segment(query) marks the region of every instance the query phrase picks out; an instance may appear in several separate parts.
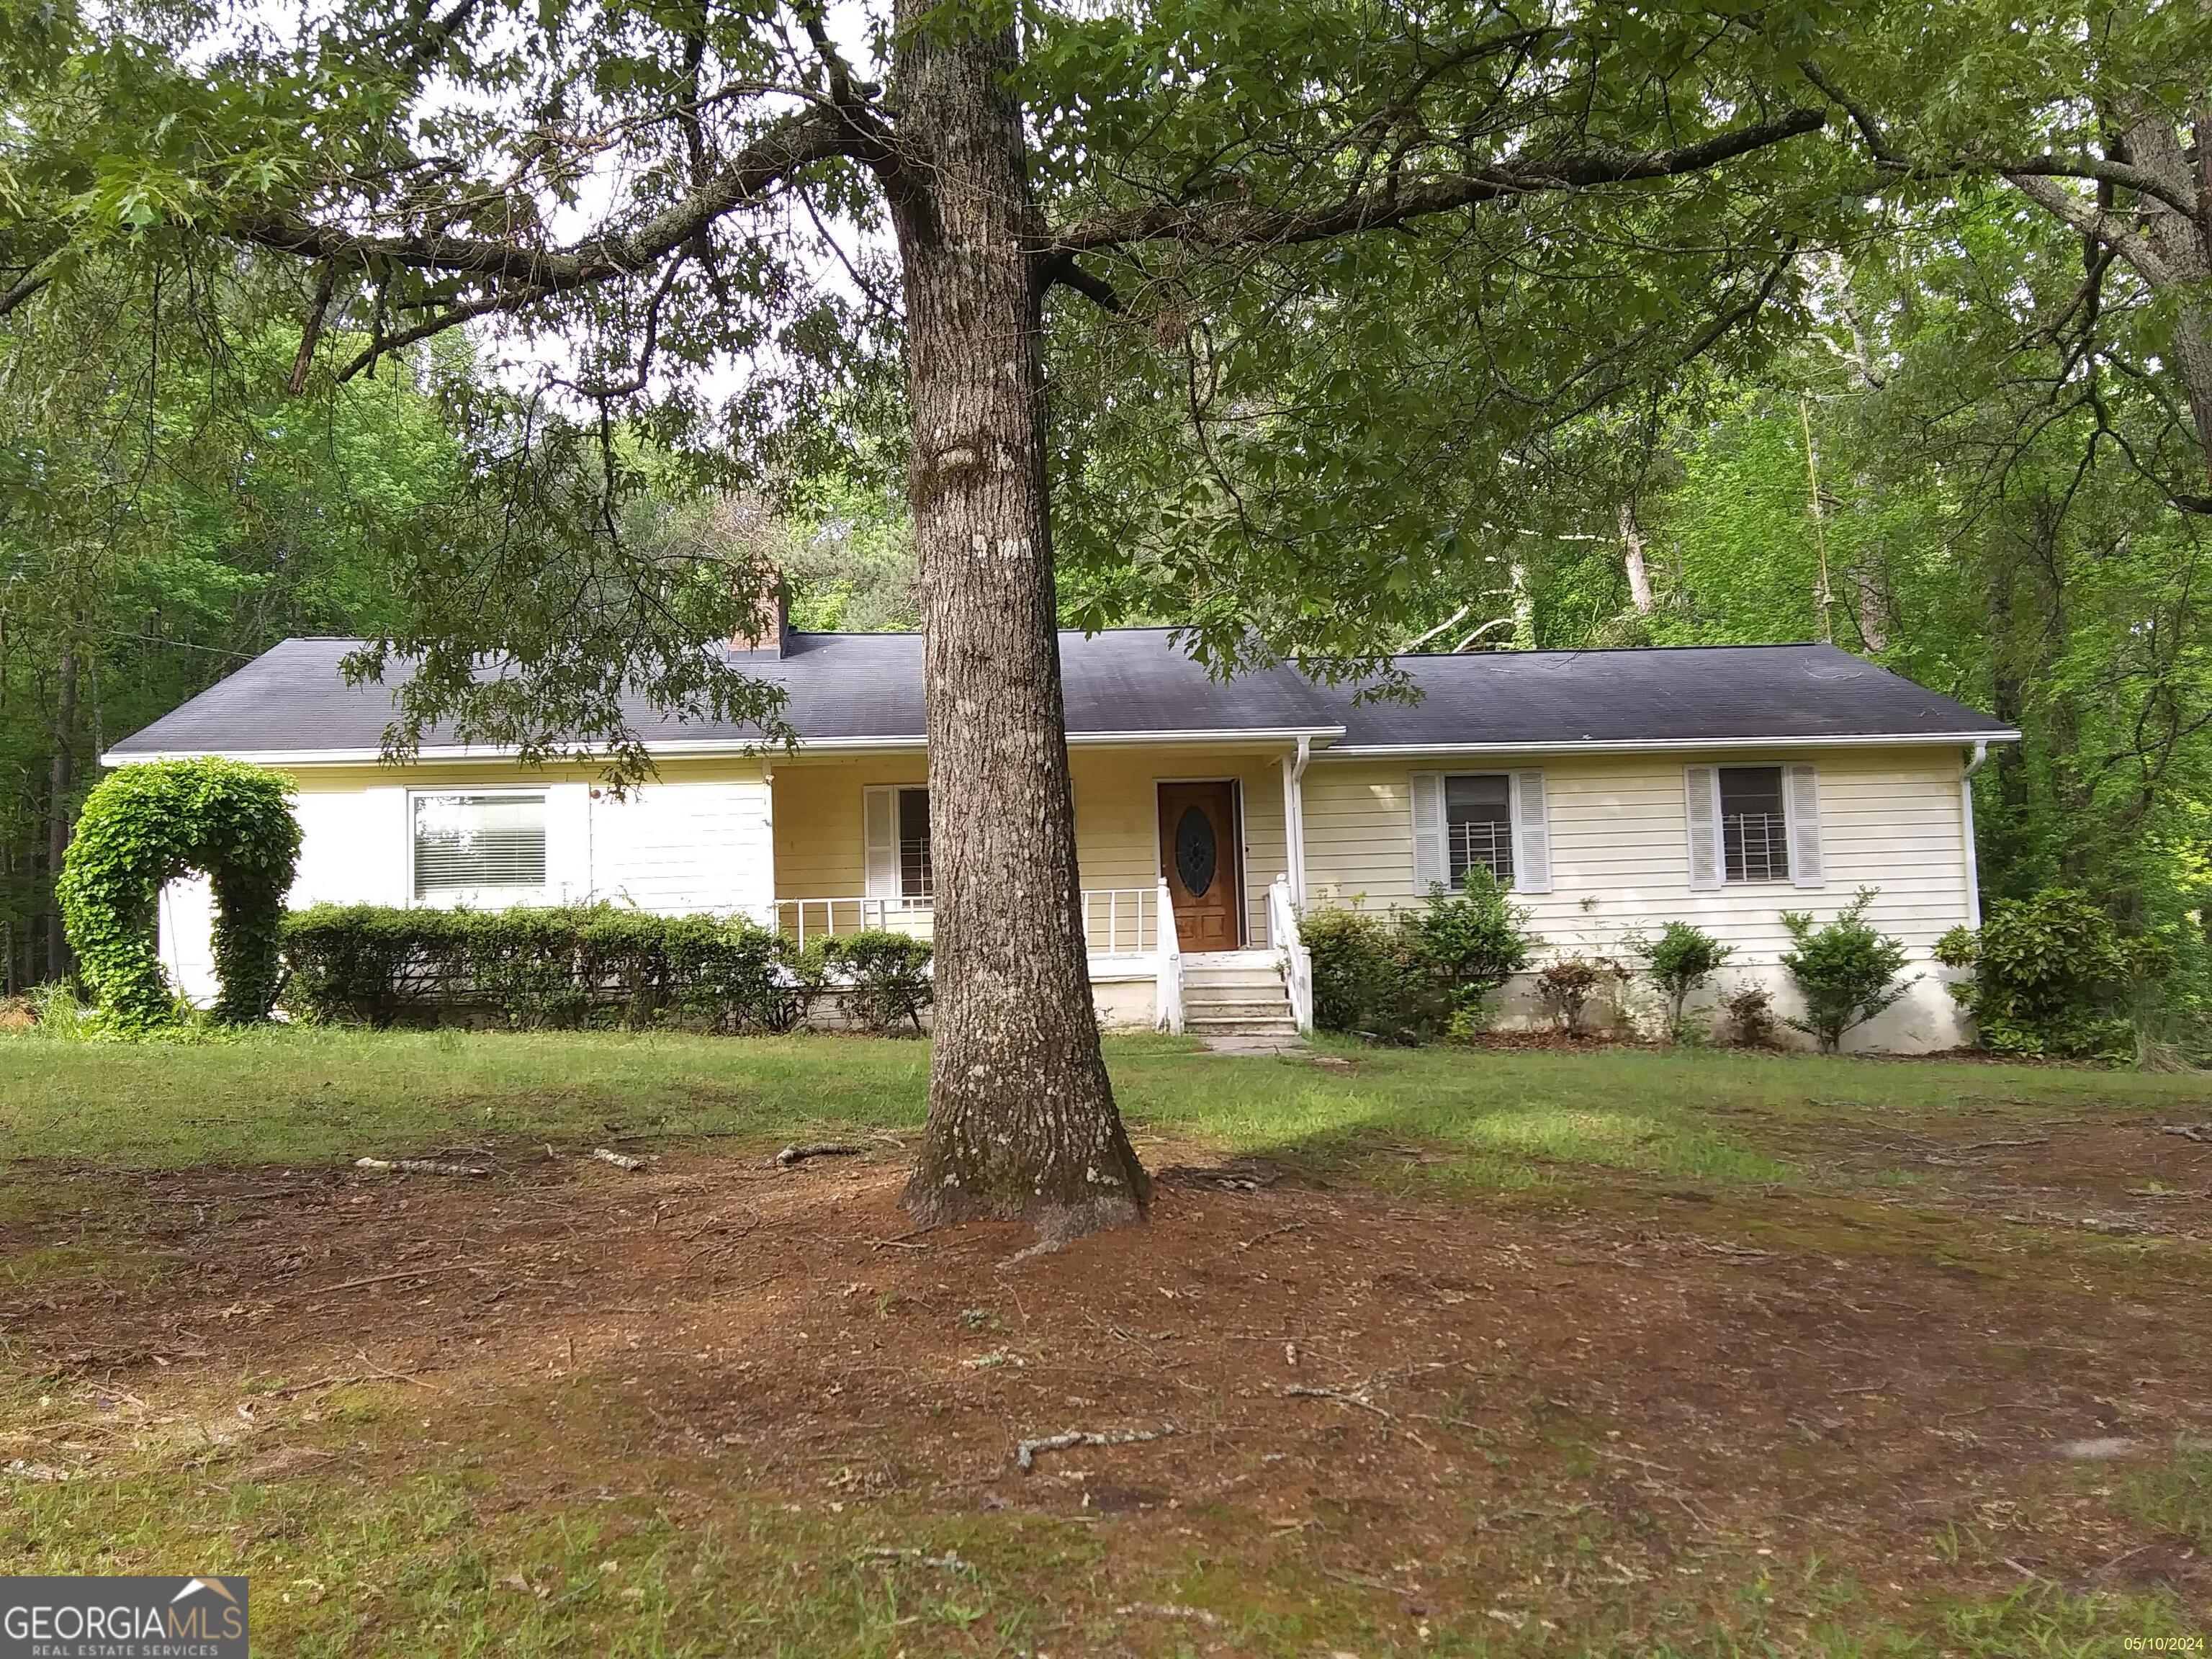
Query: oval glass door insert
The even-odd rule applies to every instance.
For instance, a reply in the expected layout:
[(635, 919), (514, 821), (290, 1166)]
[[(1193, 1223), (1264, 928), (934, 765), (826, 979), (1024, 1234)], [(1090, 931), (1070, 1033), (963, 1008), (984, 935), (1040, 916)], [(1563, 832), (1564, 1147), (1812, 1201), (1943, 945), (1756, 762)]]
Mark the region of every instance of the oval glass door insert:
[(1206, 813), (1194, 805), (1188, 808), (1177, 822), (1174, 839), (1174, 854), (1176, 870), (1186, 891), (1194, 898), (1202, 897), (1211, 886), (1216, 870), (1218, 852), (1214, 828)]

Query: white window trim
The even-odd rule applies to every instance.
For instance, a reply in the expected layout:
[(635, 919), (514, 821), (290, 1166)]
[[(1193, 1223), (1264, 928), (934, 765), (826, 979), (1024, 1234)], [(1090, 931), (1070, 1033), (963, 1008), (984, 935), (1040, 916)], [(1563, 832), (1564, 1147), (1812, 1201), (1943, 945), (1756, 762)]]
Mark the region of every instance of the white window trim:
[[(861, 801), (862, 896), (870, 903), (880, 902), (887, 910), (921, 912), (933, 908), (933, 893), (913, 897), (904, 892), (901, 796), (907, 791), (929, 792), (927, 781), (864, 785)], [(890, 891), (876, 891), (877, 877), (871, 866), (871, 849), (867, 818), (871, 800), (887, 797), (890, 817)]]
[[(1690, 836), (1689, 884), (1692, 891), (1721, 891), (1733, 889), (1793, 887), (1814, 890), (1825, 886), (1825, 841), (1819, 809), (1820, 778), (1816, 763), (1733, 756), (1727, 760), (1685, 767), (1686, 828)], [(1760, 879), (1735, 878), (1728, 875), (1721, 773), (1725, 769), (1747, 769), (1771, 767), (1778, 772), (1789, 873), (1782, 878)], [(1687, 817), (1690, 800), (1701, 772), (1707, 781), (1713, 840), (1713, 879), (1700, 883), (1696, 873), (1695, 821)], [(1797, 799), (1800, 775), (1808, 776), (1814, 809), (1808, 825)], [(1813, 857), (1806, 858), (1808, 838)]]
[[(1548, 781), (1542, 769), (1488, 768), (1409, 774), (1409, 807), (1413, 832), (1412, 882), (1417, 897), (1425, 897), (1429, 885), (1420, 879), (1424, 860), (1422, 848), (1421, 791), (1432, 789), (1437, 822), (1425, 832), (1434, 836), (1439, 881), (1448, 889), (1451, 886), (1448, 785), (1454, 778), (1503, 778), (1508, 782), (1507, 828), (1512, 849), (1513, 872), (1509, 883), (1514, 891), (1530, 894), (1549, 893), (1553, 887), (1548, 807)], [(1544, 808), (1541, 823), (1531, 825), (1528, 817), (1528, 778), (1533, 776)], [(1541, 869), (1530, 855), (1534, 839), (1541, 838)]]
[[(550, 786), (455, 785), (443, 787), (410, 787), (404, 792), (404, 832), (405, 847), (405, 901), (407, 908), (455, 908), (473, 904), (476, 894), (537, 895), (534, 903), (548, 903), (552, 889), (550, 864), (551, 792)], [(546, 879), (533, 888), (447, 889), (445, 896), (432, 898), (421, 896), (416, 878), (417, 831), (417, 801), (423, 799), (536, 799), (545, 811), (549, 861)], [(508, 904), (526, 904), (534, 902), (516, 896), (507, 899)]]

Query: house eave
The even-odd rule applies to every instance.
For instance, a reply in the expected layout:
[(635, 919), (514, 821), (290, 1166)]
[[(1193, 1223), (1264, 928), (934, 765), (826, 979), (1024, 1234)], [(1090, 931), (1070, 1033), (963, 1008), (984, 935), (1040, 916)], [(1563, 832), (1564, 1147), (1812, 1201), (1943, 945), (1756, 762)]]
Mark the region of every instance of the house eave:
[(1315, 755), (1316, 761), (1453, 756), (1638, 753), (1654, 752), (1765, 752), (1775, 750), (1866, 747), (1946, 747), (2019, 740), (2019, 731), (2007, 730), (1927, 733), (1879, 733), (1649, 739), (1591, 739), (1516, 743), (1338, 744)]
[[(769, 761), (805, 755), (921, 751), (927, 743), (921, 735), (803, 738), (791, 750), (772, 743), (715, 740), (656, 742), (645, 745), (654, 758), (756, 758)], [(1069, 747), (1188, 745), (1267, 747), (1293, 744), (1303, 737), (1319, 747), (1343, 735), (1343, 726), (1287, 727), (1197, 728), (1187, 730), (1091, 732), (1068, 734)], [(196, 758), (222, 758), (266, 766), (336, 766), (384, 763), (387, 757), (380, 748), (264, 750), (208, 748), (104, 752), (100, 763), (107, 767)], [(513, 746), (459, 745), (422, 747), (397, 763), (407, 765), (520, 760), (522, 752)], [(550, 754), (544, 757), (548, 764), (590, 763), (599, 757)]]

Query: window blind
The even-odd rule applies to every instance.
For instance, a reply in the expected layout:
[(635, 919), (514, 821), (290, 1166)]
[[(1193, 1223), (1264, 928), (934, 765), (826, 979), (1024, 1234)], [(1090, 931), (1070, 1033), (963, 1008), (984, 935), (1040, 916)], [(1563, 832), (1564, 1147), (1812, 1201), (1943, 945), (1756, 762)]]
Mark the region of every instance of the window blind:
[(414, 896), (419, 899), (479, 890), (514, 891), (543, 890), (546, 878), (545, 799), (544, 795), (417, 795), (415, 799), (414, 848)]

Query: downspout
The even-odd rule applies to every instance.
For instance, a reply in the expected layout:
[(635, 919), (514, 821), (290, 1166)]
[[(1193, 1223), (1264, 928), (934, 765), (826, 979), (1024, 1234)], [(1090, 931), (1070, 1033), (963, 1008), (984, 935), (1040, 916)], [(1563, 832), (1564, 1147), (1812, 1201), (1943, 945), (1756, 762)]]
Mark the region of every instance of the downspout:
[(1307, 902), (1306, 865), (1303, 811), (1302, 779), (1311, 757), (1311, 736), (1298, 736), (1294, 759), (1286, 757), (1284, 767), (1286, 851), (1286, 869), (1294, 902), (1302, 909)]
[(1978, 931), (1982, 919), (1978, 887), (1978, 854), (1972, 779), (1987, 759), (1987, 742), (1977, 741), (1961, 777), (1962, 816), (1968, 927)]

